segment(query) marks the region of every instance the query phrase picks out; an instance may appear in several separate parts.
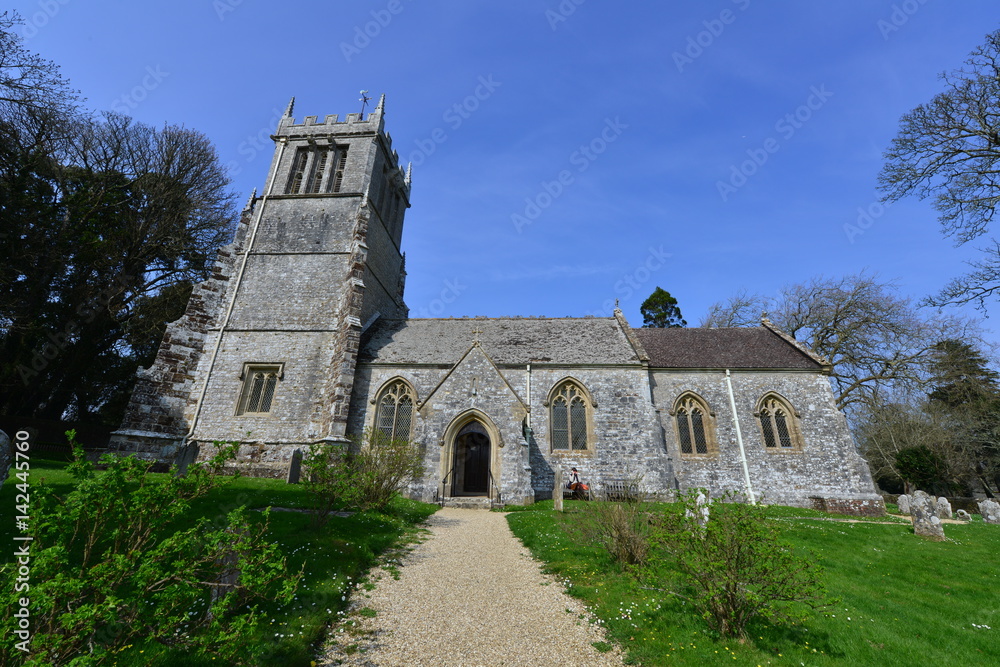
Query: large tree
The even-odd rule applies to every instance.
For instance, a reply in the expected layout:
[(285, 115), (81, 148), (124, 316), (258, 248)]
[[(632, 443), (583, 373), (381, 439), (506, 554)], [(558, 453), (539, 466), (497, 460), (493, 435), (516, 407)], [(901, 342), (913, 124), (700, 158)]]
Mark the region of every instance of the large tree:
[[(895, 201), (912, 194), (921, 199), (932, 198), (945, 233), (961, 244), (988, 233), (1000, 200), (1000, 34), (999, 30), (988, 35), (984, 44), (974, 50), (962, 68), (940, 75), (947, 88), (927, 103), (917, 107), (902, 117), (898, 134), (887, 151), (879, 182), (886, 201)], [(1000, 243), (992, 239), (984, 251), (984, 258), (973, 263), (973, 272), (953, 281), (931, 300), (935, 304), (978, 302), (980, 306), (1000, 288)]]
[(643, 327), (652, 328), (671, 328), (684, 327), (688, 324), (683, 318), (677, 300), (670, 293), (657, 286), (653, 293), (641, 304), (640, 311), (643, 316)]
[(989, 366), (989, 361), (975, 345), (959, 340), (943, 340), (935, 346), (930, 366), (932, 373), (930, 381), (929, 410), (944, 414), (952, 438), (950, 457), (954, 460), (957, 474), (969, 484), (977, 482), (991, 495), (990, 484), (1000, 486), (1000, 375)]
[(67, 417), (117, 423), (139, 364), (150, 363), (166, 322), (181, 315), (192, 283), (207, 276), (216, 248), (230, 239), (237, 215), (227, 176), (209, 140), (196, 131), (176, 126), (153, 128), (116, 114), (82, 114), (54, 66), (27, 52), (11, 30), (15, 20), (0, 21), (0, 235), (0, 389), (0, 413), (56, 419)]
[(807, 282), (783, 287), (775, 298), (741, 292), (728, 301), (714, 304), (700, 326), (753, 326), (759, 324), (762, 309), (776, 326), (831, 362), (834, 368), (831, 378), (838, 406), (842, 408), (881, 403), (878, 393), (904, 386), (922, 386), (927, 378), (927, 364), (935, 343), (947, 337), (966, 338), (975, 331), (974, 323), (960, 318), (928, 314), (921, 310), (909, 299), (899, 295), (893, 283), (880, 281), (876, 275), (864, 272), (839, 278), (814, 278)]

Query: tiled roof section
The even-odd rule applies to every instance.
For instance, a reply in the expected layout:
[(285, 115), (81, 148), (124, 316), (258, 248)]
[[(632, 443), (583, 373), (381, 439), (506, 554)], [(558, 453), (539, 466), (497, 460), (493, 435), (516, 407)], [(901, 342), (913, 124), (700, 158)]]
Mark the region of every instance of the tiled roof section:
[(650, 366), (656, 368), (701, 368), (822, 370), (824, 365), (764, 326), (748, 328), (645, 328), (633, 330), (650, 358)]
[(639, 364), (640, 360), (615, 318), (459, 318), (451, 319), (379, 320), (364, 334), (358, 361), (411, 364), (449, 364), (457, 362), (478, 337), (484, 351), (499, 365), (538, 362), (561, 364)]

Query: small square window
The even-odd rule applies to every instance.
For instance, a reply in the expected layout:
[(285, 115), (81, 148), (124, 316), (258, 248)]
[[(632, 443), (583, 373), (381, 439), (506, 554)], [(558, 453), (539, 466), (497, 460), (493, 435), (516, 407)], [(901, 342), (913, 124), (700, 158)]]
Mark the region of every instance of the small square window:
[(283, 364), (261, 364), (249, 363), (244, 365), (242, 377), (243, 382), (236, 415), (251, 414), (267, 414), (271, 412), (278, 382), (283, 376)]

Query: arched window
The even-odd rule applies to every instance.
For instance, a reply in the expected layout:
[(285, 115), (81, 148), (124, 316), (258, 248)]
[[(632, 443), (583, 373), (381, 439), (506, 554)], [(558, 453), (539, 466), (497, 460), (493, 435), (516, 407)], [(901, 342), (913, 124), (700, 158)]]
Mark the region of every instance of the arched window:
[(801, 449), (801, 440), (796, 423), (795, 413), (787, 402), (775, 395), (771, 394), (764, 397), (757, 413), (765, 447), (769, 451), (796, 451)]
[(711, 414), (704, 400), (693, 394), (685, 394), (680, 397), (676, 403), (673, 411), (681, 454), (685, 456), (704, 456), (716, 454), (715, 437)]
[(376, 402), (377, 410), (375, 420), (375, 428), (389, 438), (395, 440), (411, 440), (414, 405), (415, 401), (412, 388), (404, 380), (393, 380), (382, 390)]
[(267, 414), (271, 412), (272, 405), (278, 382), (282, 375), (283, 364), (261, 364), (245, 363), (242, 376), (243, 383), (236, 411), (236, 415), (255, 414)]
[(550, 398), (551, 428), (551, 445), (553, 450), (588, 450), (588, 430), (588, 397), (581, 387), (572, 381), (566, 381), (559, 385)]

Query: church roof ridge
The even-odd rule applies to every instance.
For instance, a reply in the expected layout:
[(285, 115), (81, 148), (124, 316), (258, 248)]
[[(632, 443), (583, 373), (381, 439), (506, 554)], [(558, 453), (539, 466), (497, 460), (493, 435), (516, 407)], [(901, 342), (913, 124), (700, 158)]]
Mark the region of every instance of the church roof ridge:
[(496, 363), (504, 365), (527, 363), (536, 358), (557, 364), (637, 365), (642, 363), (615, 318), (590, 319), (584, 318), (480, 318), (419, 318), (377, 321), (359, 351), (359, 360), (381, 363), (428, 363), (442, 359), (454, 359), (460, 357), (474, 341), (478, 341)]
[(654, 368), (743, 369), (804, 370), (825, 371), (826, 367), (816, 357), (804, 354), (801, 348), (766, 326), (753, 327), (734, 327), (714, 328), (700, 327), (680, 328), (637, 328), (633, 330), (650, 358), (650, 366)]

